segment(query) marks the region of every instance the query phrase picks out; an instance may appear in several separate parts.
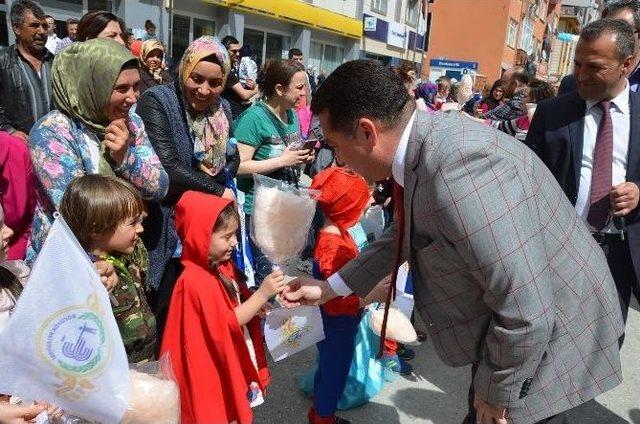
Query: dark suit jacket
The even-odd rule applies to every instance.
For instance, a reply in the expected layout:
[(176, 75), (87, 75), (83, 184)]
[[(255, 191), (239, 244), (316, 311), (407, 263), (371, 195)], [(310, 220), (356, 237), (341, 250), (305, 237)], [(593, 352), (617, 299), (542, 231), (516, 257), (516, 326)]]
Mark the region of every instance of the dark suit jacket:
[[(538, 106), (530, 126), (525, 143), (534, 150), (551, 171), (571, 202), (575, 207), (579, 185), (583, 143), (584, 121), (586, 110), (586, 102), (579, 97), (578, 92), (574, 91), (568, 94), (542, 102)], [(630, 113), (631, 117), (629, 147), (628, 151), (626, 180), (640, 184), (640, 94), (630, 91)], [(637, 276), (640, 275), (640, 222), (637, 207), (626, 219), (626, 225), (634, 268)]]

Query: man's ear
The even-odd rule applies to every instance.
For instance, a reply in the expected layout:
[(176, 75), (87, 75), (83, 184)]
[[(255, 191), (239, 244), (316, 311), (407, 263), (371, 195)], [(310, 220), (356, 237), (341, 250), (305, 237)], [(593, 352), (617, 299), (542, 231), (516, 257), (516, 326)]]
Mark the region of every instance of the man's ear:
[(358, 120), (357, 131), (362, 133), (362, 134), (366, 140), (374, 145), (377, 142), (379, 130), (375, 123), (371, 119), (362, 117)]

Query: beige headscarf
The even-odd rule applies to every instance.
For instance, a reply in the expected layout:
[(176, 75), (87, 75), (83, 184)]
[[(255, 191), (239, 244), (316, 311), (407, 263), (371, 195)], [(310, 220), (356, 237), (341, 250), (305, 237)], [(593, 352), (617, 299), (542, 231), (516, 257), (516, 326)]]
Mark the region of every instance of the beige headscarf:
[(159, 84), (163, 82), (161, 72), (165, 70), (161, 64), (157, 69), (151, 70), (147, 64), (146, 61), (150, 53), (155, 50), (160, 50), (164, 58), (165, 50), (163, 44), (159, 40), (155, 39), (150, 39), (142, 43), (139, 59), (141, 66), (147, 70)]

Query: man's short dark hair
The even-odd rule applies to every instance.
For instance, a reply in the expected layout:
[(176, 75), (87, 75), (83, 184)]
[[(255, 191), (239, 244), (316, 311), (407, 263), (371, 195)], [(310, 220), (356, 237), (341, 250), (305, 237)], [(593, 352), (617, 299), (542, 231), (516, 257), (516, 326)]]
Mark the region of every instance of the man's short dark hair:
[(616, 56), (618, 60), (622, 61), (626, 60), (629, 56), (633, 56), (635, 52), (635, 34), (633, 29), (626, 21), (615, 19), (602, 19), (593, 22), (584, 27), (580, 34), (580, 41), (591, 42), (596, 40), (604, 34), (614, 34), (616, 37)]
[(75, 18), (68, 18), (66, 22), (67, 28), (70, 25), (77, 24), (75, 25), (79, 24), (79, 20)]
[(42, 9), (39, 5), (32, 1), (28, 0), (22, 0), (13, 2), (10, 10), (10, 20), (12, 26), (22, 26), (24, 23), (24, 13), (27, 11), (31, 11), (36, 18), (40, 20), (44, 19), (45, 15)]
[(633, 16), (635, 31), (640, 31), (640, 0), (613, 0), (608, 3), (602, 13), (602, 18), (607, 18), (618, 13), (619, 12), (624, 10), (628, 10), (632, 12)]
[(318, 115), (322, 112), (327, 111), (330, 124), (333, 129), (345, 134), (354, 134), (358, 119), (365, 117), (382, 122), (384, 126), (391, 127), (397, 124), (402, 115), (406, 105), (411, 100), (402, 79), (385, 66), (374, 60), (355, 60), (343, 64), (330, 74), (322, 84), (313, 98), (311, 106), (313, 114)]
[(301, 50), (297, 48), (291, 48), (288, 53), (288, 57), (289, 59), (293, 59), (294, 56), (303, 56), (303, 54)]
[(240, 44), (238, 39), (231, 35), (226, 35), (221, 41), (225, 48), (229, 49), (229, 46), (233, 44)]

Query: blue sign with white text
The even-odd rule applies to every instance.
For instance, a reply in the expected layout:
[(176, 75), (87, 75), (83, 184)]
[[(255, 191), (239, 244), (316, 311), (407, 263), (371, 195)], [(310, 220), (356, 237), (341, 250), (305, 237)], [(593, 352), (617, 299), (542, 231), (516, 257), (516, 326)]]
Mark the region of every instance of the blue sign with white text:
[(478, 67), (478, 62), (457, 61), (453, 60), (441, 59), (430, 59), (430, 66), (433, 67), (453, 69), (469, 69), (477, 71)]

